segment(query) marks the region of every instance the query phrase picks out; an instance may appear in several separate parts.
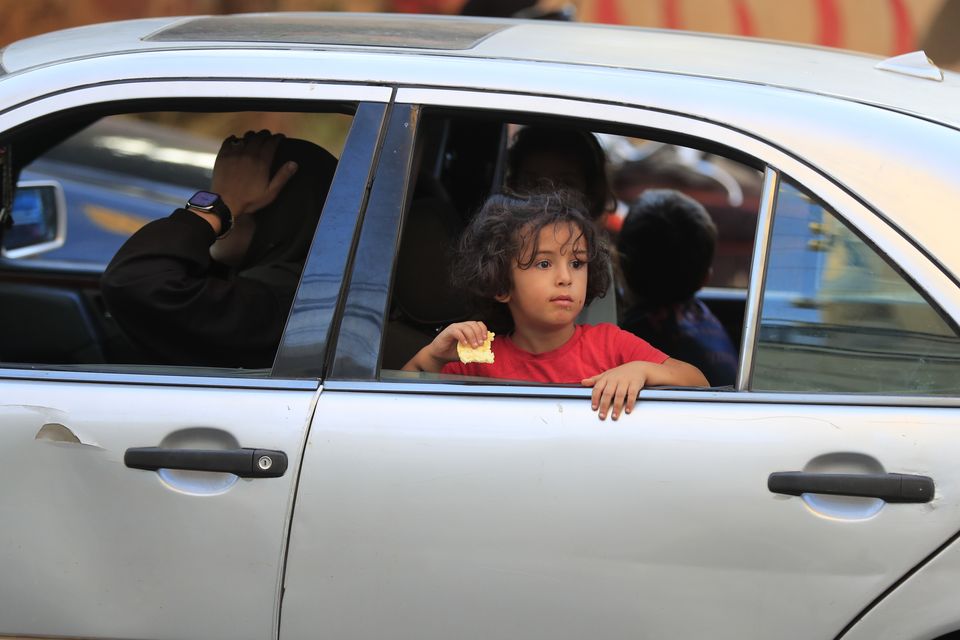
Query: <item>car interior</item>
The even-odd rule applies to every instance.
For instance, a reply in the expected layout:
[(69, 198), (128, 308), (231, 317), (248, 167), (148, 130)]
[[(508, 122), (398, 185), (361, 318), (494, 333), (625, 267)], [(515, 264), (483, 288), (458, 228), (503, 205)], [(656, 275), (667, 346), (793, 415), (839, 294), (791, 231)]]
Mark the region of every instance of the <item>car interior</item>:
[[(219, 141), (231, 133), (267, 128), (314, 140), (338, 155), (350, 123), (351, 105), (330, 105), (327, 114), (271, 110), (269, 104), (236, 104), (230, 111), (195, 102), (188, 104), (148, 104), (139, 112), (84, 109), (28, 126), (2, 142), (14, 150), (14, 173), (59, 178), (65, 186), (69, 215), (66, 247), (77, 247), (75, 254), (52, 253), (0, 261), (0, 361), (17, 364), (78, 365), (164, 365), (147, 361), (116, 324), (99, 295), (98, 277), (114, 251), (139, 224), (170, 213), (195, 190), (207, 186)], [(676, 188), (704, 205), (720, 231), (711, 282), (697, 294), (724, 326), (734, 346), (739, 348), (762, 174), (756, 162), (729, 149), (673, 133), (612, 126), (607, 123), (459, 109), (425, 109), (419, 123), (407, 206), (394, 273), (389, 313), (381, 353), (381, 369), (386, 380), (449, 323), (469, 318), (466, 302), (446, 276), (458, 237), (486, 197), (503, 189), (510, 143), (516, 132), (530, 124), (572, 128), (595, 135), (607, 155), (608, 180), (617, 205), (602, 221), (613, 238), (631, 200), (648, 188)], [(611, 292), (585, 311), (589, 322), (617, 322), (630, 293), (619, 276)], [(110, 191), (115, 201), (98, 209), (96, 234), (80, 230), (78, 219), (91, 223), (91, 210), (73, 201), (97, 190)], [(143, 208), (128, 215), (109, 217), (133, 201)], [(110, 239), (97, 245), (92, 235)]]
[[(469, 318), (470, 311), (454, 283), (436, 275), (448, 272), (457, 238), (485, 198), (504, 189), (507, 158), (513, 134), (524, 126), (540, 125), (572, 127), (599, 137), (607, 153), (609, 180), (619, 208), (608, 215), (603, 223), (613, 238), (628, 202), (648, 188), (675, 188), (703, 204), (720, 231), (713, 266), (712, 282), (697, 294), (723, 325), (736, 349), (740, 346), (749, 269), (758, 212), (762, 171), (732, 151), (715, 149), (715, 145), (659, 132), (618, 130), (597, 123), (539, 118), (518, 114), (466, 113), (449, 110), (425, 111), (418, 134), (413, 194), (407, 210), (394, 277), (390, 315), (384, 339), (381, 368), (384, 378), (396, 377), (397, 371), (447, 324)], [(584, 310), (589, 322), (618, 322), (628, 295), (622, 278), (617, 274), (613, 291)]]
[[(14, 158), (11, 173), (24, 183), (37, 176), (56, 183), (66, 192), (67, 228), (64, 246), (35, 255), (0, 258), (0, 361), (14, 365), (45, 365), (69, 368), (79, 365), (96, 365), (99, 370), (120, 364), (120, 371), (156, 371), (165, 364), (153, 361), (121, 330), (105, 305), (100, 289), (100, 276), (115, 251), (139, 226), (178, 209), (195, 190), (208, 187), (217, 150), (226, 135), (269, 127), (288, 136), (308, 139), (339, 155), (355, 109), (351, 104), (326, 104), (327, 111), (294, 112), (267, 102), (238, 101), (226, 112), (222, 100), (215, 103), (171, 101), (144, 103), (142, 111), (130, 113), (130, 105), (85, 108), (27, 124), (1, 142)], [(14, 223), (18, 223), (18, 211), (14, 207)], [(251, 371), (254, 376), (270, 373)]]

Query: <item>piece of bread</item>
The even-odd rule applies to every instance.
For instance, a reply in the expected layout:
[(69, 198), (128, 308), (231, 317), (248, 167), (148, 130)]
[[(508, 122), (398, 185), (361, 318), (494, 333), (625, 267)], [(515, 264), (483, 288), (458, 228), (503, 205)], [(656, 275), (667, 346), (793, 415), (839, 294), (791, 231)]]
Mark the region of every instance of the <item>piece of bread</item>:
[(486, 340), (477, 348), (473, 348), (461, 343), (457, 343), (457, 351), (459, 358), (462, 363), (484, 363), (489, 364), (494, 362), (494, 354), (491, 349), (491, 344), (495, 335), (493, 332), (488, 331)]

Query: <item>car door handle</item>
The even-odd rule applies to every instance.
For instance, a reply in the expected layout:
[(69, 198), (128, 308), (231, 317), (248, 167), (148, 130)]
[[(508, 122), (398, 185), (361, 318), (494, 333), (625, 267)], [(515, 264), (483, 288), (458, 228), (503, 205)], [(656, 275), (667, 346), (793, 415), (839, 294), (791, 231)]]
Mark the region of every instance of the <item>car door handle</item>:
[(892, 473), (862, 474), (813, 473), (793, 471), (770, 473), (768, 480), (768, 488), (771, 492), (797, 496), (806, 493), (810, 493), (845, 496), (878, 498), (891, 503), (926, 503), (933, 499), (935, 488), (932, 478), (925, 476)]
[(175, 449), (152, 447), (127, 448), (123, 461), (127, 467), (146, 470), (170, 469), (203, 471), (231, 473), (240, 477), (257, 478), (278, 477), (283, 476), (287, 468), (287, 458), (284, 452), (279, 451), (247, 448), (227, 450)]

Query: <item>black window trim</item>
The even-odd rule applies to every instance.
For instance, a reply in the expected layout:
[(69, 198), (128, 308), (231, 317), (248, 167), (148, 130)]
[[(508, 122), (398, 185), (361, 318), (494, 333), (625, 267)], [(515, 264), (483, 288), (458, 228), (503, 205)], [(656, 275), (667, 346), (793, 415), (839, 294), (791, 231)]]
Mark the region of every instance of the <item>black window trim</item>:
[(367, 198), (383, 135), (389, 105), (385, 103), (359, 103), (341, 155), (329, 194), (323, 209), (272, 369), (272, 378), (302, 379), (324, 378), (328, 358), (339, 316), (340, 303), (347, 285), (351, 261), (368, 204)]
[(332, 362), (326, 379), (339, 380), (376, 380), (378, 374), (395, 261), (399, 244), (401, 220), (410, 196), (409, 176), (411, 172), (420, 106), (407, 104), (394, 104), (388, 117), (383, 146), (379, 156), (358, 242), (354, 262), (349, 281)]

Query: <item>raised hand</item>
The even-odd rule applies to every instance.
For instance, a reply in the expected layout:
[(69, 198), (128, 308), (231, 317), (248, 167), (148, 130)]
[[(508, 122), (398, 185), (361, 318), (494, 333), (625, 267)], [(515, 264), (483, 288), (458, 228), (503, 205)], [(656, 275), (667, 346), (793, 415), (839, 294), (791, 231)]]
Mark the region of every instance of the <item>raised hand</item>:
[(241, 139), (231, 135), (223, 142), (215, 162), (211, 190), (221, 196), (236, 219), (265, 207), (273, 201), (298, 168), (295, 162), (287, 162), (271, 178), (270, 170), (277, 147), (284, 136), (280, 134), (272, 134), (267, 129), (258, 132), (248, 131)]

